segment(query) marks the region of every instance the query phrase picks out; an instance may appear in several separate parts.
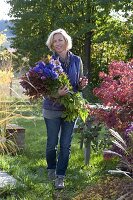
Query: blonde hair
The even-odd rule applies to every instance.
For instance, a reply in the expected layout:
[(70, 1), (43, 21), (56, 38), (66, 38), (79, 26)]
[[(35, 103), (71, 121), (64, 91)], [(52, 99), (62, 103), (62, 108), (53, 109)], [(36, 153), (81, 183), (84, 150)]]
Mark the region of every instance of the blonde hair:
[(54, 51), (52, 47), (54, 35), (57, 34), (62, 34), (66, 42), (67, 48), (67, 50), (70, 50), (72, 47), (72, 38), (68, 35), (66, 31), (62, 29), (58, 29), (54, 31), (50, 33), (50, 34), (46, 42), (46, 44), (51, 51)]

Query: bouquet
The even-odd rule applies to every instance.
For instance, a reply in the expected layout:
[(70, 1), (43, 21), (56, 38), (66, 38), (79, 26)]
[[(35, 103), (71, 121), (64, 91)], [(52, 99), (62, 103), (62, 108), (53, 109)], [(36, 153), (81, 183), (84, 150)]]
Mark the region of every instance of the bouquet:
[[(74, 91), (73, 93), (72, 87), (67, 76), (63, 71), (63, 69), (59, 60), (56, 60), (49, 56), (48, 55), (45, 59), (37, 63), (35, 67), (30, 68), (30, 70), (24, 75), (21, 78), (20, 85), (26, 90), (23, 92), (31, 98), (36, 99), (43, 97), (45, 98), (48, 97), (53, 99), (53, 101), (57, 102), (63, 105), (65, 109), (64, 109), (62, 117), (67, 121), (72, 121), (79, 117), (85, 122), (85, 121), (88, 116), (88, 112), (86, 108), (85, 107), (85, 101), (82, 97), (80, 93), (80, 92), (75, 93)], [(57, 99), (58, 90), (60, 87), (64, 87), (66, 85), (69, 90), (69, 92), (64, 96), (59, 96)]]

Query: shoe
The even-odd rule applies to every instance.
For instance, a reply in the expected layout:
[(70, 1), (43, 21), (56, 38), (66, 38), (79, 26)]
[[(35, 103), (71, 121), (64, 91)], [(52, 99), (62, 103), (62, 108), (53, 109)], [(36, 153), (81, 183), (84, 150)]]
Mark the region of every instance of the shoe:
[(63, 189), (65, 187), (64, 182), (64, 177), (57, 177), (55, 180), (55, 189)]
[(55, 173), (55, 169), (48, 169), (48, 178), (50, 181), (54, 181), (56, 177)]

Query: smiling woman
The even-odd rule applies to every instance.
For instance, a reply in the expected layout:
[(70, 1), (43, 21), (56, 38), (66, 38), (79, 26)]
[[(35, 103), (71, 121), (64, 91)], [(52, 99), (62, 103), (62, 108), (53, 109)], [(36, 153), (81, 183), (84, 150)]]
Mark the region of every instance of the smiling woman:
[(0, 3), (1, 4), (0, 9), (0, 20), (3, 20), (1, 19), (5, 20), (9, 20), (10, 18), (8, 15), (10, 8), (11, 8), (9, 3), (6, 3), (6, 0), (1, 0)]

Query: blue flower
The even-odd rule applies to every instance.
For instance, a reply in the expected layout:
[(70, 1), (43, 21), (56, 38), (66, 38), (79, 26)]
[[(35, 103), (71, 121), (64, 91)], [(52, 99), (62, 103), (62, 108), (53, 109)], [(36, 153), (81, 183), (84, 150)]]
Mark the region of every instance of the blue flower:
[(64, 72), (63, 71), (62, 67), (59, 65), (55, 65), (57, 64), (53, 62), (51, 63), (45, 64), (44, 62), (40, 62), (33, 68), (34, 72), (36, 72), (41, 78), (42, 79), (44, 80), (45, 79), (41, 77), (44, 77), (54, 79), (58, 79), (60, 73)]
[(50, 63), (45, 66), (51, 70), (54, 68), (54, 65)]
[(46, 66), (44, 62), (40, 62), (32, 69), (41, 76), (42, 75), (43, 75), (45, 67)]
[(57, 75), (59, 74), (54, 71), (46, 67), (43, 72), (46, 77), (49, 78), (53, 79), (57, 79), (59, 75)]

